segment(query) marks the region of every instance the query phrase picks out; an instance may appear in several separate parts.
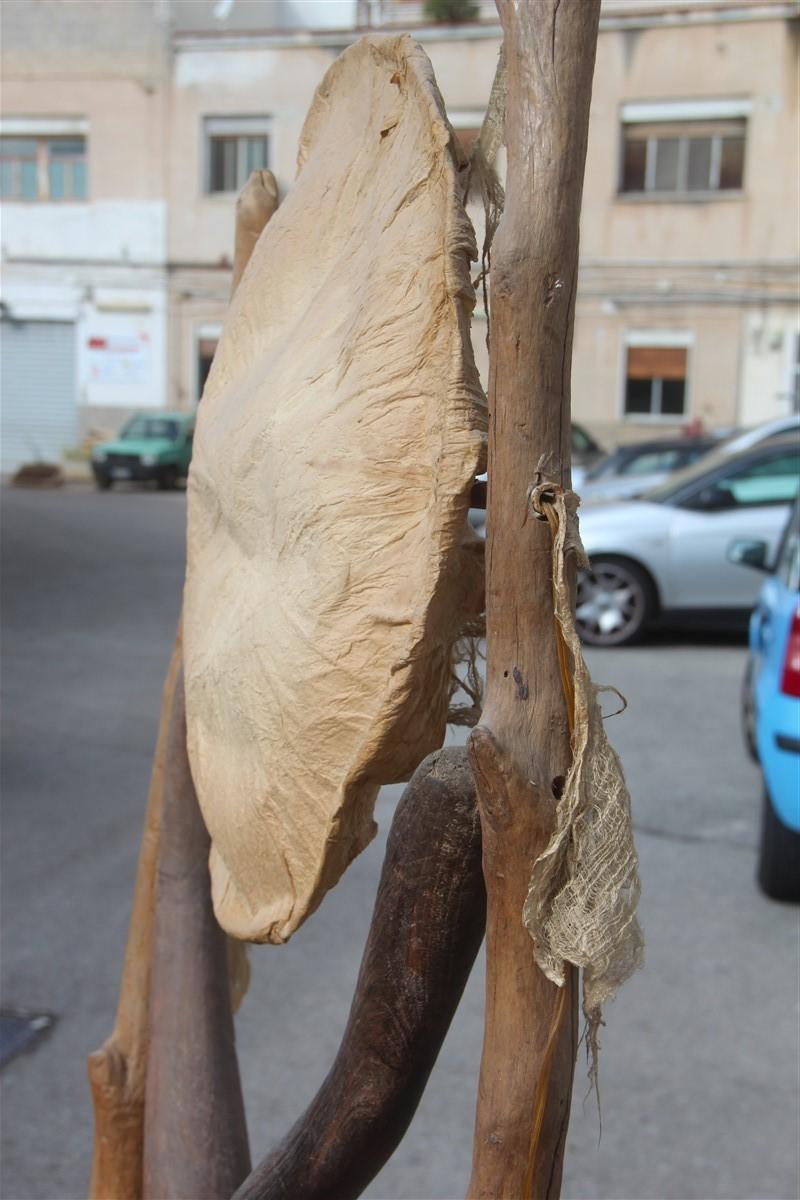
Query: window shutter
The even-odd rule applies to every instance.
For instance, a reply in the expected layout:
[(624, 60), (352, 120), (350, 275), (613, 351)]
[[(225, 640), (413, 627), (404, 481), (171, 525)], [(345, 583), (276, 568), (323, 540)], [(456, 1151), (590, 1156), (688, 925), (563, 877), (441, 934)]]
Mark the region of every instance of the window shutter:
[(668, 380), (682, 380), (686, 379), (687, 351), (685, 347), (629, 347), (627, 354), (627, 378), (632, 379), (649, 379), (658, 378)]

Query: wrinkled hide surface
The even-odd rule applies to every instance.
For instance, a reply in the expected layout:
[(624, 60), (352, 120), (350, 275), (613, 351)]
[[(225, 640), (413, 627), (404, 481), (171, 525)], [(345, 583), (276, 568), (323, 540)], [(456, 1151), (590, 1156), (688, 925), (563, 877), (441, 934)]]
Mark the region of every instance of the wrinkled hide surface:
[(185, 662), (189, 752), (196, 787), (212, 841), (210, 862), (215, 913), (225, 929), (243, 939), (279, 942), (289, 938), (373, 835), (372, 807), (380, 784), (405, 778), (444, 739), (453, 639), (481, 602), (482, 564), (465, 522), (471, 482), (483, 464), (486, 414), (469, 342), (469, 259), (475, 257), (473, 234), (457, 196), (458, 156), (429, 61), (418, 45), (404, 37), (364, 38), (333, 63), (316, 94), (301, 136), (298, 181), (261, 236), (232, 302), (199, 412), (189, 484), (188, 561), (185, 595)]

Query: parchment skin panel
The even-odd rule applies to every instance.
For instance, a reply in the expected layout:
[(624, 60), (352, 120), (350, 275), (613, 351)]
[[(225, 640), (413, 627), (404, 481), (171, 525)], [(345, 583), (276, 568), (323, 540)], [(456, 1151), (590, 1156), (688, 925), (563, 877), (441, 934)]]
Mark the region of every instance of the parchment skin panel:
[(212, 841), (210, 864), (215, 915), (231, 935), (253, 941), (285, 942), (376, 832), (372, 812), (379, 785), (404, 779), (444, 738), (453, 640), (480, 603), (482, 563), (466, 519), (471, 481), (484, 465), (486, 410), (468, 339), (474, 235), (456, 193), (460, 161), (427, 55), (409, 36), (364, 38), (337, 58), (316, 93), (301, 136), (297, 182), (260, 237), (232, 303), (199, 410), (188, 492), (188, 556), (184, 616), (188, 743), (193, 776)]

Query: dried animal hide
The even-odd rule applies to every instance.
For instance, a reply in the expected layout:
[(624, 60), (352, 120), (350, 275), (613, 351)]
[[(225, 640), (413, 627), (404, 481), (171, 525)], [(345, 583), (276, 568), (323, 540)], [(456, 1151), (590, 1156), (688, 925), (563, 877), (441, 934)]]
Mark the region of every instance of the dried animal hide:
[(199, 411), (189, 486), (188, 560), (185, 596), (185, 661), (189, 751), (194, 779), (212, 843), (210, 864), (215, 912), (228, 933), (247, 940), (284, 942), (314, 909), (373, 835), (372, 807), (380, 784), (403, 779), (444, 739), (454, 642), (482, 605), (482, 553), (466, 522), (471, 483), (484, 464), (486, 410), (469, 343), (474, 235), (460, 202), (462, 160), (426, 55), (409, 37), (367, 37), (340, 55), (318, 89), (301, 136), (297, 182), (261, 236), (234, 297)]

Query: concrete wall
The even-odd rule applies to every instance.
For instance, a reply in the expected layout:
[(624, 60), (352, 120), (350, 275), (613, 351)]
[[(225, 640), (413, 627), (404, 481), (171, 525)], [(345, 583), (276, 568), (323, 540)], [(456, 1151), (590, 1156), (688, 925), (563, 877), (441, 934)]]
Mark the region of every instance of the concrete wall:
[(86, 127), (88, 193), (86, 202), (30, 203), (4, 203), (1, 239), (4, 259), (92, 261), (114, 261), (148, 264), (163, 263), (166, 255), (166, 220), (164, 168), (166, 138), (165, 119), (168, 94), (163, 81), (122, 78), (93, 79), (16, 77), (6, 74), (2, 89), (3, 117), (18, 114), (26, 118), (57, 118), (66, 115), (84, 120)]
[(18, 321), (61, 320), (74, 322), (75, 343), (77, 424), (80, 437), (91, 427), (117, 428), (132, 411), (145, 408), (160, 408), (168, 406), (166, 324), (167, 287), (164, 270), (144, 272), (131, 268), (69, 268), (38, 265), (23, 272), (5, 270), (3, 282), (3, 301), (10, 315)]
[(5, 87), (10, 79), (24, 79), (28, 81), (135, 79), (147, 84), (163, 76), (168, 57), (169, 7), (167, 0), (80, 0), (2, 0), (2, 76), (5, 108)]
[(205, 117), (244, 116), (271, 117), (273, 124), (270, 140), (271, 166), (283, 194), (294, 181), (298, 139), (314, 90), (337, 52), (320, 47), (263, 48), (253, 49), (226, 49), (180, 52), (176, 55), (171, 103), (171, 149), (168, 175), (169, 221), (168, 240), (169, 258), (179, 264), (215, 264), (232, 260), (234, 195), (205, 195), (203, 190), (204, 150), (203, 123)]
[[(575, 418), (588, 426), (602, 442), (627, 441), (676, 432), (685, 422), (700, 419), (707, 428), (724, 428), (738, 425), (739, 415), (736, 402), (741, 366), (738, 350), (741, 318), (735, 309), (688, 305), (678, 311), (673, 307), (648, 307), (646, 311), (611, 311), (605, 302), (587, 301), (580, 304), (577, 318), (572, 380), (573, 411)], [(688, 344), (688, 382), (685, 417), (678, 421), (655, 417), (626, 420), (624, 414), (625, 358), (628, 334), (652, 335), (655, 343), (659, 337), (673, 335), (677, 344)]]
[(71, 117), (85, 127), (87, 158), (87, 196), (85, 201), (4, 203), (0, 239), (3, 259), (2, 300), (12, 318), (34, 321), (54, 316), (74, 322), (78, 437), (93, 427), (116, 429), (132, 410), (166, 406), (167, 211), (164, 168), (168, 131), (168, 30), (157, 21), (158, 5), (151, 0), (127, 0), (109, 7), (79, 0), (20, 3), (3, 4), (2, 119), (38, 119), (43, 133), (49, 120)]
[[(4, 0), (2, 112), (33, 117), (72, 115), (88, 122), (89, 192), (86, 204), (8, 204), (2, 222), (3, 300), (36, 318), (55, 306), (77, 322), (80, 411), (112, 418), (130, 405), (190, 406), (196, 402), (197, 341), (222, 323), (227, 305), (235, 196), (204, 194), (204, 117), (267, 116), (272, 120), (271, 163), (283, 194), (293, 185), (298, 137), (314, 90), (336, 55), (355, 33), (251, 35), (254, 9), (237, 1), (221, 21), (211, 0), (117, 0), (113, 21), (99, 18), (96, 0)], [(786, 6), (741, 8), (769, 20), (722, 20), (726, 6), (671, 5), (676, 13), (660, 21), (661, 3), (637, 4), (643, 19), (630, 23), (631, 4), (605, 4), (594, 85), (582, 222), (581, 267), (573, 373), (574, 415), (609, 443), (671, 429), (669, 423), (625, 419), (622, 412), (626, 339), (645, 330), (690, 339), (687, 417), (714, 426), (750, 424), (790, 410), (791, 367), (799, 325), (795, 299), (800, 167), (798, 156), (797, 22), (785, 19)], [(635, 101), (745, 98), (750, 104), (743, 192), (690, 202), (617, 195), (621, 105)], [(476, 121), (490, 91), (499, 45), (496, 27), (418, 30), (455, 123)], [(276, 0), (259, 12), (259, 21), (284, 30), (318, 10), (295, 0)], [(352, 19), (352, 0), (338, 0), (313, 20), (330, 28)], [(126, 361), (110, 361), (83, 342), (106, 336)], [(485, 323), (475, 327), (476, 356), (485, 376)]]
[[(790, 20), (775, 19), (686, 26), (604, 31), (599, 38), (590, 122), (582, 228), (582, 254), (588, 259), (712, 262), (786, 259), (797, 255), (797, 226), (787, 215), (798, 210), (800, 163), (798, 152), (797, 35)], [(748, 120), (744, 191), (706, 201), (677, 202), (617, 196), (620, 143), (620, 105), (637, 100), (696, 100), (703, 99), (750, 99), (753, 109)]]
[[(653, 27), (601, 28), (593, 96), (582, 223), (582, 265), (573, 371), (574, 415), (606, 440), (626, 440), (676, 428), (673, 421), (623, 417), (626, 338), (648, 330), (665, 337), (672, 330), (691, 339), (686, 420), (700, 419), (711, 428), (755, 423), (789, 410), (786, 357), (798, 321), (791, 305), (797, 247), (798, 180), (797, 39), (791, 22), (779, 17), (768, 20), (660, 24)], [(291, 185), (297, 139), (312, 91), (339, 47), (293, 48), (256, 46), (227, 49), (186, 45), (176, 57), (169, 243), (171, 257), (220, 264), (231, 257), (233, 198), (202, 196), (202, 115), (267, 114), (274, 118), (274, 167), (282, 189)], [(744, 98), (750, 103), (743, 191), (695, 202), (618, 196), (621, 106), (631, 101)], [(468, 38), (421, 32), (442, 93), (452, 115), (482, 110), (491, 86), (500, 41), (488, 31)], [(190, 341), (198, 322), (224, 318), (224, 300), (215, 314), (206, 294), (185, 301), (197, 311), (176, 322)], [(476, 355), (485, 378), (484, 325), (476, 327)], [(757, 338), (752, 331), (767, 321), (771, 333)], [(192, 349), (184, 345), (179, 357), (189, 363)], [(193, 286), (188, 276), (183, 287), (190, 298)]]

